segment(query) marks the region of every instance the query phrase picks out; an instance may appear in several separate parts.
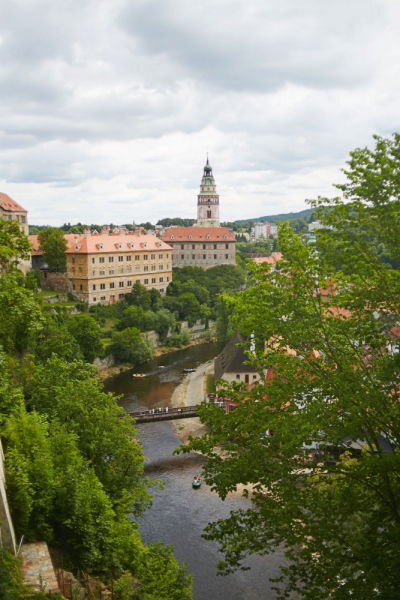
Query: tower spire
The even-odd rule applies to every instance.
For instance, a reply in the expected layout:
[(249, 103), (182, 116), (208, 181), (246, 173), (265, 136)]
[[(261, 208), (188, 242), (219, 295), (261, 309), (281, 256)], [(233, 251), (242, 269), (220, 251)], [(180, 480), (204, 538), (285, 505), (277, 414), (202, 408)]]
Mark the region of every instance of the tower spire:
[(197, 226), (204, 227), (219, 227), (219, 197), (217, 193), (211, 165), (209, 163), (208, 150), (207, 152), (207, 159), (203, 174), (202, 180), (200, 186), (200, 192), (198, 196), (197, 217)]

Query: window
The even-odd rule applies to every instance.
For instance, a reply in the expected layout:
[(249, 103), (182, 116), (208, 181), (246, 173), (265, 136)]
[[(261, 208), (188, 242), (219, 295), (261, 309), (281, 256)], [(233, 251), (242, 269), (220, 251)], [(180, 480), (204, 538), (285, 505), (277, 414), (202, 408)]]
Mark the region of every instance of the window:
[(253, 380), (255, 380), (257, 376), (255, 375), (253, 375)]
[(151, 271), (156, 271), (156, 265), (152, 265), (151, 267)]
[(127, 282), (127, 286), (130, 287), (132, 286), (132, 280), (128, 280)]
[(127, 273), (132, 273), (132, 267), (130, 266), (128, 266), (126, 270)]
[(72, 260), (72, 264), (75, 264), (75, 259), (73, 256)]
[(144, 285), (148, 285), (149, 281), (148, 279), (144, 279)]
[[(92, 276), (95, 276), (96, 272), (94, 269), (92, 272)], [(81, 267), (80, 270), (81, 272)]]
[(193, 254), (191, 255), (193, 260), (195, 260), (195, 254)]
[(206, 244), (203, 244), (203, 249), (206, 249)]
[(162, 260), (163, 258), (163, 254), (159, 254), (159, 260)]
[(21, 216), (21, 223), (25, 223), (26, 221), (26, 220), (25, 216)]
[(236, 374), (236, 379), (239, 380), (240, 380), (240, 374)]
[(169, 258), (169, 254), (167, 252), (166, 256), (167, 260)]
[(210, 234), (207, 234), (206, 238), (207, 236), (207, 239), (210, 239)]
[(129, 262), (131, 262), (132, 258), (132, 257), (131, 255), (127, 255), (126, 257), (126, 261)]
[(92, 288), (94, 292), (96, 289), (96, 284), (93, 284)]
[(169, 277), (167, 275), (166, 281), (169, 282)]
[(123, 262), (124, 257), (122, 256), (118, 256), (118, 262)]
[(218, 259), (217, 258), (217, 254), (212, 255), (214, 256), (214, 260)]
[(229, 249), (229, 244), (225, 244), (225, 249), (229, 250), (227, 249)]
[(159, 292), (160, 290), (160, 293), (164, 293), (165, 289), (164, 291), (164, 288), (160, 288)]
[[(95, 258), (92, 258), (92, 264), (95, 264)], [(73, 259), (73, 262), (75, 262), (75, 259)]]
[(105, 261), (105, 257), (100, 257), (99, 259), (99, 263), (104, 263)]
[(19, 221), (20, 219), (19, 215), (16, 215), (16, 220)]
[(160, 277), (159, 280), (160, 283), (163, 283), (163, 277)]
[(212, 217), (211, 210), (207, 210), (207, 219), (211, 219)]
[(225, 259), (228, 259), (229, 257), (229, 255), (227, 254), (225, 254)]
[(75, 290), (75, 284), (73, 284), (73, 290)]
[(110, 284), (110, 289), (114, 289), (115, 288), (115, 284), (116, 283), (112, 282)]
[(104, 269), (103, 269), (101, 270), (100, 271), (100, 276), (105, 276), (105, 274), (106, 274)]
[(123, 267), (119, 267), (118, 272), (119, 274), (123, 274), (124, 270)]
[(156, 278), (152, 278), (151, 281), (152, 284), (155, 284), (156, 282)]
[(93, 302), (96, 302), (97, 298), (95, 297), (93, 297)]
[(115, 257), (111, 256), (108, 258), (109, 262), (110, 263), (114, 262), (114, 258)]
[(124, 287), (124, 281), (120, 281), (119, 283), (119, 287), (121, 288)]
[(194, 251), (195, 247), (195, 244), (192, 244), (192, 248)]
[(100, 300), (106, 300), (106, 296), (102, 296), (101, 295)]
[(141, 260), (140, 259), (140, 255), (135, 255), (135, 261)]
[(159, 266), (159, 270), (163, 270), (163, 266), (161, 263)]
[(109, 275), (114, 275), (114, 268), (109, 268)]
[(83, 289), (83, 285), (81, 283), (80, 285), (80, 291), (84, 290)]
[(155, 260), (155, 254), (151, 254), (151, 260)]
[(106, 285), (104, 284), (106, 283), (101, 283), (100, 285), (100, 289), (103, 290), (105, 290)]
[(124, 297), (124, 293), (120, 293), (119, 296), (120, 300), (121, 299)]
[(215, 243), (213, 247), (215, 248), (213, 249), (217, 249), (217, 245)]
[(183, 251), (184, 247), (184, 244), (181, 244), (181, 248)]
[(143, 255), (143, 260), (147, 261), (148, 259), (148, 255)]
[(169, 264), (167, 264), (166, 268), (168, 271), (169, 267)]
[(138, 273), (140, 273), (140, 266), (136, 266), (135, 268), (135, 272)]
[(206, 258), (206, 254), (203, 254), (202, 256), (204, 261)]
[(184, 260), (184, 256), (183, 253), (181, 256), (181, 260)]
[(143, 272), (148, 272), (148, 266), (144, 266), (143, 270), (145, 271)]

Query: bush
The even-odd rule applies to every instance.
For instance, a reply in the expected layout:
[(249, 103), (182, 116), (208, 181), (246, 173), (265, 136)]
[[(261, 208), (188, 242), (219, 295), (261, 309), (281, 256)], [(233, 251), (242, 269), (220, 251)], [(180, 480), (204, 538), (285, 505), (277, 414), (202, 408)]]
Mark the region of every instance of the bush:
[(175, 333), (167, 339), (167, 345), (173, 347), (181, 348), (182, 346), (186, 346), (190, 343), (191, 339), (191, 337), (190, 333), (187, 329), (183, 329), (180, 333)]
[(104, 338), (108, 339), (112, 338), (112, 337), (114, 330), (111, 328), (104, 328), (101, 333), (102, 338)]
[(153, 349), (150, 343), (147, 341), (142, 340), (139, 329), (131, 327), (126, 329), (121, 332), (113, 332), (112, 341), (109, 347), (109, 351), (113, 354), (114, 358), (119, 362), (129, 362), (133, 364), (140, 364), (152, 359), (153, 355)]
[(86, 312), (88, 306), (87, 303), (83, 302), (77, 302), (75, 306), (77, 310), (78, 310), (82, 312)]

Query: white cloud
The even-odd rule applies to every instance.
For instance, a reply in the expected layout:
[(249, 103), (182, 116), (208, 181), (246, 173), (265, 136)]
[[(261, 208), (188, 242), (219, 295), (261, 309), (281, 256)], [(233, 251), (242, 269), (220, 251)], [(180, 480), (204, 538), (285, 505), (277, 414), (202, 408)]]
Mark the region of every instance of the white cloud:
[(221, 217), (228, 220), (303, 209), (305, 198), (337, 194), (331, 184), (342, 179), (341, 169), (351, 149), (372, 143), (372, 134), (388, 135), (400, 129), (398, 106), (400, 86), (398, 28), (400, 5), (393, 0), (339, 0), (329, 3), (318, 0), (244, 0), (192, 3), (182, 0), (70, 0), (62, 4), (47, 0), (14, 0), (0, 6), (0, 189), (28, 208), (30, 223), (155, 221), (165, 216), (196, 217), (196, 198), (206, 152), (208, 148), (221, 198)]

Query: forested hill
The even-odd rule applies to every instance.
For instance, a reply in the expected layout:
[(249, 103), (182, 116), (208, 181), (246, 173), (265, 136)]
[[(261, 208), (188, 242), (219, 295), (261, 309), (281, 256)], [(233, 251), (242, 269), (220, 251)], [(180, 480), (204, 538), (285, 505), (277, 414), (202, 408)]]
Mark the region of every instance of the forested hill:
[(265, 216), (257, 218), (245, 219), (235, 221), (235, 223), (239, 223), (249, 222), (250, 220), (258, 222), (265, 221), (273, 222), (280, 221), (290, 220), (309, 217), (312, 213), (313, 209), (306, 209), (298, 212), (282, 213), (281, 214)]

